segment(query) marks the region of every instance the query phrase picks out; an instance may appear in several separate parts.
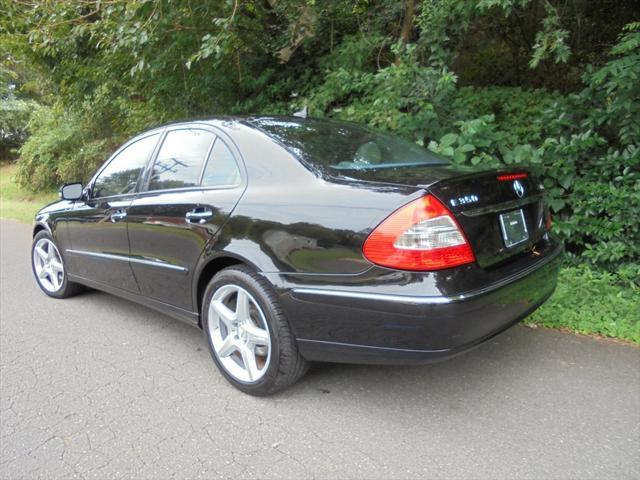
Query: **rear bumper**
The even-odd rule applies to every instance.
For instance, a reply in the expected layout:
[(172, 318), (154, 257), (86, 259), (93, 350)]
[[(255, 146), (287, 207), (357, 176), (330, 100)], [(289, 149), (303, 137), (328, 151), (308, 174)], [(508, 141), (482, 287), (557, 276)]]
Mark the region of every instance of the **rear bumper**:
[(393, 364), (427, 363), (456, 355), (476, 346), (507, 329), (528, 315), (548, 299), (555, 290), (562, 246), (558, 246), (529, 267), (486, 287), (454, 296), (406, 296), (304, 287), (290, 289), (283, 299), (291, 318), (304, 318), (307, 324), (314, 323), (318, 328), (303, 332), (311, 335), (298, 335), (298, 344), (302, 355), (309, 360), (352, 363)]

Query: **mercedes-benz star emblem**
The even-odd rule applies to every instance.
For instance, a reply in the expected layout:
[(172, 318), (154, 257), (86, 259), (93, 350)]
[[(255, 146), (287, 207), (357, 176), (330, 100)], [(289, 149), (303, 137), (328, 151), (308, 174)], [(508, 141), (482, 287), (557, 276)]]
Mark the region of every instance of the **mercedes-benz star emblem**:
[(513, 188), (516, 194), (519, 198), (522, 198), (525, 192), (524, 186), (523, 185), (519, 180), (515, 180), (513, 184)]

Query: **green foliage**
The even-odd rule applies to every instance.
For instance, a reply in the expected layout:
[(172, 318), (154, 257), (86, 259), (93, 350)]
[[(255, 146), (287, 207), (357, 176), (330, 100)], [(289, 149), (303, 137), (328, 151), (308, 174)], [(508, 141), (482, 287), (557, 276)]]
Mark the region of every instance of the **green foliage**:
[(506, 141), (507, 135), (495, 126), (493, 115), (485, 115), (474, 119), (454, 122), (455, 132), (448, 133), (441, 137), (439, 142), (432, 141), (428, 144), (430, 149), (446, 157), (450, 157), (454, 163), (461, 165), (468, 163), (475, 166), (482, 164), (487, 167), (495, 167), (500, 166), (500, 162), (496, 155), (499, 153)]
[[(640, 275), (640, 266), (628, 267), (617, 274), (608, 273), (592, 269), (585, 265), (561, 269), (557, 290), (550, 300), (525, 320), (525, 323), (557, 328), (565, 328), (582, 334), (594, 334), (622, 339), (640, 344), (640, 288), (638, 282)], [(631, 282), (630, 277), (635, 277), (635, 283)]]
[(567, 98), (557, 92), (551, 92), (543, 89), (527, 90), (520, 87), (462, 87), (456, 91), (445, 115), (453, 121), (460, 120), (471, 120), (487, 115), (492, 115), (496, 129), (505, 133), (507, 140), (511, 145), (522, 144), (538, 144), (551, 133), (548, 122), (539, 121), (546, 112), (561, 111), (568, 108)]
[(11, 98), (0, 101), (0, 155), (7, 157), (27, 139), (27, 127), (31, 114), (37, 105), (34, 101)]
[(583, 122), (583, 128), (602, 129), (604, 135), (621, 146), (638, 145), (640, 137), (640, 105), (638, 101), (640, 97), (640, 23), (634, 23), (626, 26), (625, 33), (611, 51), (612, 58), (599, 69), (588, 68), (583, 78), (588, 87), (580, 95), (580, 100), (589, 107), (589, 112)]
[[(637, 25), (631, 25), (612, 51), (612, 58), (599, 69), (590, 69), (584, 76), (585, 88), (579, 93), (562, 100), (555, 94), (508, 89), (463, 89), (453, 104), (451, 116), (465, 119), (453, 122), (453, 131), (430, 143), (430, 148), (452, 159), (455, 163), (487, 166), (522, 165), (531, 166), (543, 181), (555, 219), (555, 229), (564, 239), (569, 252), (595, 264), (611, 269), (623, 264), (637, 262), (640, 258), (640, 236), (637, 217), (640, 206), (640, 103), (640, 33)], [(539, 96), (540, 101), (529, 103), (528, 97)], [(457, 113), (458, 108), (473, 113), (465, 115)]]
[(590, 169), (572, 183), (571, 194), (570, 213), (563, 215), (557, 223), (557, 231), (563, 235), (574, 253), (580, 253), (582, 258), (590, 261), (594, 264), (614, 270), (619, 266), (629, 262), (637, 262), (640, 257), (640, 231), (638, 219), (640, 208), (640, 156), (637, 146), (631, 146), (621, 151), (612, 150), (606, 154), (595, 158)]
[[(449, 71), (422, 66), (414, 60), (415, 48), (396, 44), (392, 51), (396, 53), (399, 61), (374, 72), (362, 69), (362, 65), (367, 63), (367, 54), (372, 55), (373, 51), (363, 48), (363, 39), (345, 43), (344, 49), (357, 52), (355, 64), (349, 67), (340, 66), (334, 69), (326, 71), (324, 83), (315, 88), (305, 100), (316, 115), (327, 115), (362, 123), (366, 123), (376, 128), (398, 133), (417, 141), (423, 141), (426, 131), (436, 131), (440, 128), (439, 117), (433, 105), (440, 105), (455, 88), (456, 76)], [(336, 64), (335, 56), (339, 58), (346, 55), (341, 47), (326, 60), (326, 65), (331, 66)]]
[(534, 53), (529, 63), (532, 68), (536, 68), (544, 60), (550, 57), (554, 58), (556, 63), (566, 63), (569, 57), (571, 51), (567, 41), (569, 36), (569, 32), (561, 27), (561, 21), (557, 9), (547, 2), (544, 6), (548, 16), (543, 20), (543, 29), (536, 34), (535, 43), (533, 46)]
[(2, 48), (0, 48), (0, 158), (14, 157), (16, 151), (26, 139), (28, 134), (27, 126), (32, 112), (37, 108), (38, 104), (31, 96), (23, 94), (29, 88), (25, 81), (24, 74), (16, 68), (15, 62), (8, 56), (2, 57)]
[[(552, 57), (556, 63), (564, 63), (568, 61), (571, 49), (568, 43), (569, 32), (562, 27), (562, 22), (557, 8), (551, 2), (547, 1), (542, 5), (545, 15), (541, 20), (542, 28), (535, 33), (535, 42), (531, 47), (533, 54), (529, 62), (530, 67), (534, 69), (538, 67), (542, 61)], [(492, 9), (502, 10), (507, 18), (518, 18), (526, 9), (537, 2), (530, 0), (480, 0), (475, 7), (481, 12), (486, 12)]]
[(114, 145), (106, 139), (95, 138), (85, 118), (63, 112), (59, 107), (42, 107), (34, 113), (29, 126), (34, 133), (21, 149), (21, 157), (17, 174), (18, 183), (24, 187), (35, 191), (48, 189), (57, 184), (75, 181), (87, 181), (90, 175), (107, 157)]
[[(21, 75), (19, 91), (28, 91), (28, 78), (46, 78), (47, 94), (16, 96), (17, 101), (29, 103), (33, 97), (49, 106), (39, 109), (28, 125), (32, 135), (21, 151), (19, 182), (39, 190), (61, 182), (85, 179), (123, 139), (150, 126), (187, 117), (235, 113), (287, 114), (308, 104), (311, 114), (351, 120), (396, 133), (436, 150), (456, 163), (483, 167), (527, 165), (533, 168), (544, 184), (554, 216), (555, 230), (564, 238), (571, 262), (585, 261), (612, 270), (638, 263), (638, 194), (640, 119), (640, 25), (630, 23), (617, 38), (633, 11), (633, 0), (606, 0), (568, 5), (558, 0), (415, 0), (415, 16), (407, 18), (409, 1), (375, 0), (260, 0), (192, 2), (188, 0), (125, 0), (116, 2), (78, 1), (42, 2), (7, 2), (0, 20), (0, 54), (30, 65), (35, 74)], [(33, 106), (2, 100), (0, 128), (21, 132)]]

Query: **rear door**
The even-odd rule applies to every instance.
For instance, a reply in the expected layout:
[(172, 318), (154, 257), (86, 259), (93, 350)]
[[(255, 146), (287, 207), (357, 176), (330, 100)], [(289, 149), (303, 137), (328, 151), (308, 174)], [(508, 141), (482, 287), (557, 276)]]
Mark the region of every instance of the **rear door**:
[(115, 153), (89, 184), (84, 201), (75, 202), (73, 210), (69, 212), (67, 221), (70, 247), (66, 249), (65, 256), (71, 273), (106, 285), (137, 293), (138, 288), (129, 263), (129, 245), (127, 233), (127, 220), (128, 208), (133, 199), (146, 165), (160, 137), (160, 133), (152, 133), (133, 140)]
[(194, 269), (206, 245), (210, 243), (242, 195), (244, 181), (241, 175), (236, 151), (232, 152), (232, 143), (227, 139), (221, 138), (221, 132), (209, 127), (195, 124), (171, 128), (166, 131), (157, 154), (146, 176), (145, 186), (128, 208), (128, 223), (131, 265), (142, 294), (183, 309), (193, 311), (195, 307), (192, 302), (191, 289)]

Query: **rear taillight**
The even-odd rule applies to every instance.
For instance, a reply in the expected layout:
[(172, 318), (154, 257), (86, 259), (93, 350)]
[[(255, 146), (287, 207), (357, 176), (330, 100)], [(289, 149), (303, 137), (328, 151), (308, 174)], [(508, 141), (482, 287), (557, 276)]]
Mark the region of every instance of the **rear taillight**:
[(548, 231), (552, 229), (553, 223), (551, 214), (549, 210), (546, 211), (545, 226), (546, 230)]
[(365, 242), (363, 252), (366, 258), (375, 264), (396, 269), (425, 271), (449, 268), (474, 262), (475, 256), (459, 225), (447, 208), (432, 195), (427, 195), (399, 208), (374, 229)]

